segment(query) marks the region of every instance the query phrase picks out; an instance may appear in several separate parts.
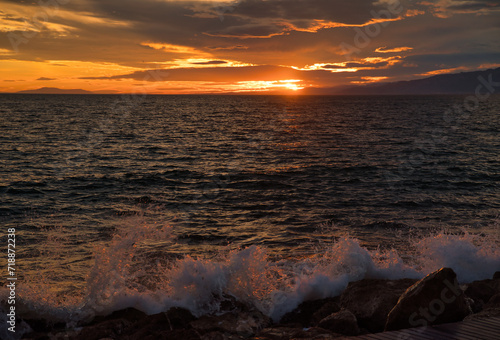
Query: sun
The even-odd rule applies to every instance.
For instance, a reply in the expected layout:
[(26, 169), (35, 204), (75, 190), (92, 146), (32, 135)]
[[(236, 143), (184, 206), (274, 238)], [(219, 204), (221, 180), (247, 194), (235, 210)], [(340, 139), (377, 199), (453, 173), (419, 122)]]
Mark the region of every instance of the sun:
[(305, 86), (302, 84), (303, 80), (293, 79), (289, 79), (285, 80), (263, 81), (245, 81), (237, 82), (232, 90), (236, 91), (245, 92), (249, 91), (254, 92), (262, 92), (278, 90), (286, 90), (297, 91), (303, 89)]

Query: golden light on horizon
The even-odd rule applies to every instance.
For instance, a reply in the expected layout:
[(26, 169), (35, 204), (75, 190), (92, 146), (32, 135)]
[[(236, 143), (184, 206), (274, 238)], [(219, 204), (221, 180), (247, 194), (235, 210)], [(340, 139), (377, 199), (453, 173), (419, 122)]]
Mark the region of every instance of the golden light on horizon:
[(239, 91), (266, 91), (279, 89), (286, 90), (297, 91), (302, 89), (306, 86), (300, 84), (301, 80), (293, 79), (286, 80), (264, 81), (244, 81), (236, 83), (242, 87)]

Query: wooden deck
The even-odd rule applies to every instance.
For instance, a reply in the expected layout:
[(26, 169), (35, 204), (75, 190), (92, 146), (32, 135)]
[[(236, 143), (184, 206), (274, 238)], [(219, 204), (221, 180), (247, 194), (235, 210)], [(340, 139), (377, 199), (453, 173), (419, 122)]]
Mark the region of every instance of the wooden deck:
[(500, 340), (500, 316), (494, 318), (474, 319), (460, 322), (427, 327), (422, 327), (402, 330), (371, 334), (347, 338), (353, 340), (357, 339), (362, 340)]

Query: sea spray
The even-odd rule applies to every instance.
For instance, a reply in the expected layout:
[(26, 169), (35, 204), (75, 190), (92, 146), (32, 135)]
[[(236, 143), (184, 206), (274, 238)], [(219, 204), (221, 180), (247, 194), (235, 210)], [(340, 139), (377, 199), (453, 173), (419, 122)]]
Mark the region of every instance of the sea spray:
[(498, 241), (494, 237), (474, 235), (465, 230), (462, 234), (451, 234), (443, 232), (418, 240), (415, 245), (418, 255), (417, 262), (421, 268), (420, 271), (424, 273), (429, 273), (443, 267), (448, 267), (453, 269), (457, 275), (458, 282), (467, 283), (476, 280), (491, 278), (495, 272), (500, 270), (500, 247)]
[[(368, 278), (392, 279), (407, 278), (420, 278), (440, 267), (447, 266), (456, 270), (460, 283), (489, 278), (500, 268), (500, 248), (497, 241), (484, 236), (466, 233), (452, 234), (442, 232), (424, 236), (417, 240), (413, 239), (406, 250), (368, 250), (355, 238), (341, 237), (319, 249), (312, 256), (281, 259), (269, 255), (268, 248), (255, 245), (244, 248), (227, 249), (218, 253), (215, 247), (211, 257), (189, 255), (173, 256), (168, 251), (177, 245), (173, 227), (139, 224), (116, 232), (111, 241), (94, 249), (94, 262), (87, 277), (83, 294), (69, 294), (65, 296), (50, 289), (61, 278), (42, 277), (36, 286), (32, 277), (20, 284), (19, 299), (23, 317), (63, 321), (71, 326), (88, 320), (98, 314), (104, 315), (116, 310), (133, 307), (150, 314), (161, 312), (175, 306), (187, 308), (197, 316), (221, 311), (221, 303), (230, 298), (255, 307), (276, 321), (304, 301), (339, 295), (350, 282)], [(8, 292), (1, 290), (1, 297), (4, 302)]]

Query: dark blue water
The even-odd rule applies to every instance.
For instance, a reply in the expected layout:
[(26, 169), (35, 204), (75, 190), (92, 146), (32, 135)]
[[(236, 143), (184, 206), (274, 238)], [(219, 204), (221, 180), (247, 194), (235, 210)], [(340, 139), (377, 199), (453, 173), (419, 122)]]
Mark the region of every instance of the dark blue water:
[(155, 253), (196, 254), (210, 255), (220, 247), (263, 246), (273, 255), (291, 256), (314, 252), (317, 242), (349, 233), (367, 247), (404, 247), (402, 237), (411, 231), (469, 226), (469, 232), (499, 237), (497, 220), (500, 208), (500, 96), (492, 96), (471, 112), (464, 110), (464, 96), (345, 96), (184, 96), (0, 95), (0, 218), (3, 228), (14, 227), (18, 230), (19, 253), (24, 276), (41, 269), (44, 254), (52, 254), (55, 248), (62, 252), (64, 275), (58, 279), (78, 286), (89, 270), (95, 247), (109, 242), (122, 225), (172, 225), (177, 242), (169, 248), (151, 246)]

